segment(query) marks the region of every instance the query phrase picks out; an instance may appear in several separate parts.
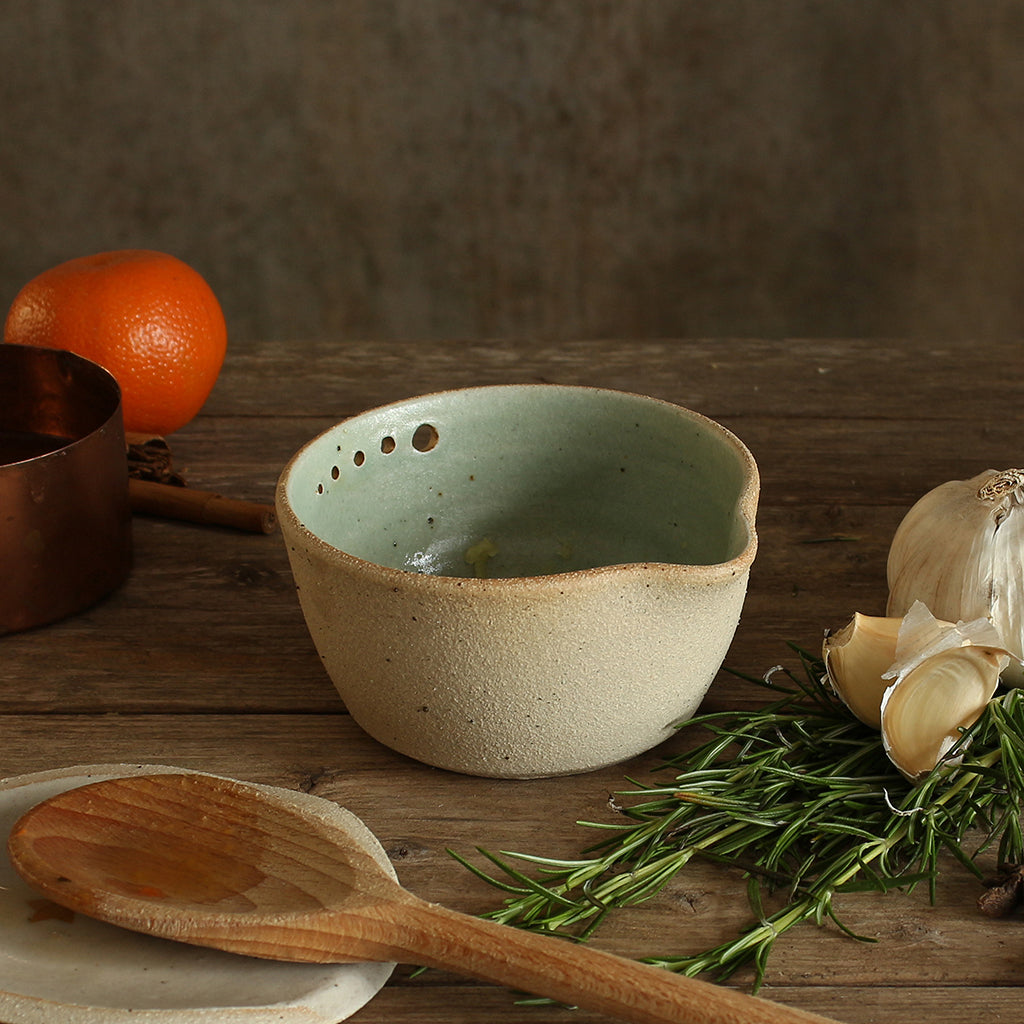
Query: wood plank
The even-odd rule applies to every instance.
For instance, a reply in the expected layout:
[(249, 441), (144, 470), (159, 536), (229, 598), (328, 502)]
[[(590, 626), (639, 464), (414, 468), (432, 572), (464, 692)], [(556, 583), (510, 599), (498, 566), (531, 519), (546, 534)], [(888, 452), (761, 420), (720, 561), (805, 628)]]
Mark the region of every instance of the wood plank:
[[(931, 1024), (963, 1024), (981, 1019), (996, 1024), (1015, 1024), (1020, 1020), (1021, 994), (1017, 987), (991, 988), (960, 986), (922, 986), (905, 989), (872, 985), (860, 987), (834, 986), (773, 986), (764, 988), (763, 997), (851, 1024), (872, 1024), (927, 1021)], [(500, 1021), (504, 1024), (598, 1024), (608, 1024), (608, 1018), (576, 1010), (569, 1015), (563, 1008), (509, 1006), (506, 992), (465, 986), (426, 987), (426, 975), (407, 985), (390, 983), (373, 1001), (349, 1019), (355, 1024), (389, 1024), (414, 1020), (419, 1024), (449, 1024), (460, 1016), (477, 1021)]]
[(322, 340), (276, 341), (229, 351), (227, 363), (205, 411), (207, 415), (343, 417), (376, 405), (448, 388), (501, 383), (554, 383), (590, 385), (644, 393), (674, 401), (716, 418), (764, 416), (987, 422), (1021, 418), (1017, 381), (1007, 369), (1020, 363), (1020, 342), (991, 340), (973, 346), (933, 343), (925, 340), (789, 339), (702, 339), (550, 341), (518, 338), (485, 342), (451, 342)]
[[(812, 649), (855, 611), (880, 613), (885, 601), (885, 559), (892, 534), (911, 502), (940, 481), (1021, 463), (1019, 383), (997, 365), (1016, 349), (1008, 344), (980, 351), (964, 388), (962, 354), (919, 343), (891, 346), (833, 342), (537, 343), (516, 348), (498, 343), (456, 349), (448, 346), (274, 343), (232, 357), (208, 411), (171, 439), (176, 461), (195, 486), (270, 502), (280, 468), (299, 445), (343, 416), (375, 403), (443, 387), (488, 381), (547, 379), (602, 384), (659, 394), (722, 419), (752, 447), (761, 468), (760, 546), (743, 615), (725, 666), (757, 677), (777, 663), (797, 666), (787, 640)], [(692, 741), (685, 731), (634, 762), (575, 778), (512, 783), (459, 776), (422, 766), (375, 743), (349, 719), (306, 634), (280, 535), (262, 536), (139, 517), (135, 520), (136, 564), (128, 584), (96, 607), (52, 627), (0, 638), (0, 775), (101, 760), (177, 764), (311, 791), (346, 804), (379, 834), (408, 886), (422, 895), (474, 914), (495, 905), (499, 896), (454, 861), (447, 848), (472, 856), (476, 846), (572, 856), (593, 836), (576, 819), (610, 821), (609, 795)], [(844, 920), (879, 943), (857, 944), (830, 928), (799, 927), (781, 941), (770, 965), (768, 995), (851, 1022), (928, 1019), (938, 1024), (964, 1021), (963, 995), (992, 1019), (1017, 1020), (1024, 961), (1016, 952), (1019, 917), (993, 923), (973, 911), (979, 882), (951, 863), (933, 908), (922, 893), (840, 897)], [(698, 949), (733, 934), (750, 920), (741, 874), (710, 865), (695, 865), (652, 902), (613, 917), (594, 942), (631, 957)], [(374, 1021), (560, 1021), (565, 1011), (515, 1007), (508, 995), (434, 971), (419, 978), (401, 974), (357, 1019)], [(766, 691), (723, 670), (708, 694), (707, 708), (741, 708), (764, 704)]]
[[(334, 711), (339, 700), (316, 655), (300, 612), (281, 536), (252, 535), (158, 520), (136, 519), (136, 566), (129, 581), (106, 601), (77, 616), (42, 629), (3, 638), (5, 686), (0, 691), (0, 710), (168, 710), (225, 709)], [(867, 506), (809, 506), (795, 510), (769, 507), (759, 513), (760, 545), (742, 618), (726, 663), (732, 669), (757, 675), (789, 657), (788, 642), (816, 649), (825, 629), (839, 628), (857, 611), (877, 615), (885, 611), (885, 554), (902, 510)], [(730, 677), (720, 681), (734, 695), (738, 686)]]
[[(956, 445), (951, 445), (948, 421), (828, 416), (767, 416), (721, 417), (721, 422), (739, 436), (754, 454), (761, 476), (761, 505), (827, 510), (833, 516), (849, 505), (885, 505), (904, 510), (926, 491), (944, 481), (972, 476), (986, 468), (1005, 469), (1024, 461), (1019, 419), (1012, 415), (956, 423)], [(343, 418), (342, 416), (253, 418), (242, 416), (203, 417), (170, 438), (176, 466), (181, 467), (191, 486), (251, 500), (273, 502), (277, 480), (287, 461), (302, 445)]]
[[(382, 748), (363, 735), (347, 716), (172, 716), (46, 715), (0, 721), (7, 742), (0, 758), (0, 774), (55, 767), (54, 745), (66, 750), (66, 763), (168, 763), (311, 792), (346, 806), (366, 822), (389, 852), (405, 885), (423, 897), (472, 914), (499, 905), (501, 895), (472, 876), (446, 852), (451, 848), (473, 859), (476, 845), (556, 856), (575, 856), (594, 835), (576, 820), (614, 821), (608, 793), (627, 787), (626, 776), (645, 777), (659, 760), (649, 754), (628, 764), (577, 777), (517, 782), (471, 778), (426, 768)], [(831, 927), (800, 926), (781, 938), (768, 968), (769, 993), (801, 993), (798, 1005), (835, 1012), (840, 1004), (818, 1003), (814, 995), (832, 988), (876, 986), (884, 994), (896, 979), (916, 987), (1024, 986), (1024, 960), (1016, 954), (1019, 919), (990, 920), (973, 908), (980, 884), (950, 858), (945, 865), (936, 905), (928, 905), (925, 892), (840, 896), (837, 905), (846, 924), (878, 942), (858, 943)], [(693, 862), (663, 893), (641, 906), (612, 915), (593, 941), (601, 948), (636, 957), (697, 950), (728, 938), (751, 921), (740, 871)], [(440, 979), (463, 1006), (468, 984)], [(386, 999), (366, 1020), (388, 1019)], [(740, 972), (735, 984), (749, 985), (750, 972)], [(424, 983), (429, 989), (440, 982), (436, 976)], [(419, 980), (402, 983), (421, 991)]]

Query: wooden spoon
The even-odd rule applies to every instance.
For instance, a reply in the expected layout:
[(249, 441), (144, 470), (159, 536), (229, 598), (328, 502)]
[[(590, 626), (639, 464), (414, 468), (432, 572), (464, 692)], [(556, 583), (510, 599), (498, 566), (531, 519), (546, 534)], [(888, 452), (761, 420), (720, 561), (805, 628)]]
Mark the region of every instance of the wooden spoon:
[(32, 808), (13, 828), (8, 845), (11, 861), (25, 880), (57, 903), (96, 918), (140, 932), (257, 957), (306, 962), (395, 961), (445, 969), (642, 1024), (825, 1024), (825, 1018), (565, 941), (459, 914), (419, 899), (399, 886), (352, 833), (362, 824), (330, 801), (318, 801), (324, 808), (294, 805), (271, 789), (200, 774), (158, 774), (105, 780), (61, 793)]

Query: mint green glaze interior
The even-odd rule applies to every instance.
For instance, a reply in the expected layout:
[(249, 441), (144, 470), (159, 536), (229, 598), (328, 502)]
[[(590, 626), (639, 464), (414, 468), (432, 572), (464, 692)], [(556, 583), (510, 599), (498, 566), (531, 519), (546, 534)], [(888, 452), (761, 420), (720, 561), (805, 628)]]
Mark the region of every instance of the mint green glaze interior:
[(360, 559), (395, 568), (447, 576), (522, 577), (641, 561), (712, 566), (740, 556), (751, 538), (737, 506), (748, 472), (743, 449), (733, 437), (710, 420), (667, 403), (612, 391), (547, 385), (470, 388), (429, 396), (374, 410), (340, 424), (311, 442), (294, 461), (287, 482), (287, 496), (299, 520), (321, 540)]

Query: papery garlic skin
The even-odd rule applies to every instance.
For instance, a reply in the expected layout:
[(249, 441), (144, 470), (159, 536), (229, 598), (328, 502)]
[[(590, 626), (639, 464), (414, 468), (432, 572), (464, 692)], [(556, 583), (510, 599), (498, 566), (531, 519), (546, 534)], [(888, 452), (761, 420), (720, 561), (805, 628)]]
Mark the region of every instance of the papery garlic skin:
[(956, 649), (974, 646), (998, 649), (1008, 658), (1007, 652), (1002, 649), (1001, 637), (990, 620), (985, 616), (968, 622), (960, 621), (954, 623), (937, 618), (923, 602), (915, 601), (900, 621), (893, 663), (883, 675), (889, 680), (898, 679), (932, 656)]
[(845, 627), (826, 636), (823, 643), (822, 656), (828, 680), (834, 692), (860, 721), (875, 729), (881, 729), (881, 703), (884, 692), (893, 681), (882, 677), (895, 662), (897, 638), (902, 618), (866, 616), (858, 612)]
[(894, 535), (887, 562), (889, 592), (887, 616), (902, 617), (917, 600), (923, 602), (936, 617), (953, 622), (989, 617), (1011, 657), (1002, 680), (1011, 685), (1024, 685), (1024, 546), (1024, 470), (1012, 469), (1004, 471), (987, 470), (970, 479), (947, 482), (927, 493), (908, 512)]

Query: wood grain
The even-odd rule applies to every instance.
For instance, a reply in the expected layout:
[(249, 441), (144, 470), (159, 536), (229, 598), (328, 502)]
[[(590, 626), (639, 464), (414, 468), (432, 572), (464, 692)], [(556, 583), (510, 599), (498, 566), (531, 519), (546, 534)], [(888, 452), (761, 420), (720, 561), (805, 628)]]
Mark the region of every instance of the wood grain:
[[(477, 383), (546, 380), (643, 390), (719, 418), (754, 450), (761, 470), (760, 545), (744, 613), (725, 665), (753, 676), (792, 659), (787, 640), (812, 648), (855, 611), (879, 612), (885, 600), (885, 559), (892, 532), (913, 500), (941, 481), (1024, 462), (1024, 412), (1016, 343), (980, 345), (971, 360), (927, 342), (698, 341), (445, 344), (275, 341), (231, 355), (206, 411), (171, 440), (175, 461), (192, 486), (251, 501), (269, 502), (284, 461), (307, 439), (346, 415), (412, 394)], [(447, 848), (473, 858), (475, 846), (572, 857), (593, 837), (576, 820), (611, 821), (608, 795), (655, 768), (660, 752), (586, 776), (511, 784), (459, 776), (418, 765), (372, 741), (348, 718), (305, 632), (281, 538), (137, 517), (135, 567), (128, 584), (94, 609), (42, 630), (0, 638), (0, 773), (6, 775), (92, 762), (163, 763), (315, 792), (346, 805), (375, 831), (391, 854), (403, 883), (420, 896), (473, 914), (495, 906), (501, 897), (454, 862)], [(888, 1021), (961, 1024), (982, 1006), (987, 1019), (1017, 1022), (1024, 967), (1019, 918), (991, 921), (973, 909), (981, 884), (952, 861), (946, 864), (935, 907), (922, 892), (840, 897), (844, 921), (878, 942), (858, 944), (831, 927), (800, 927), (783, 937), (769, 963), (767, 997), (853, 1024)], [(603, 949), (632, 957), (676, 953), (720, 942), (750, 922), (740, 873), (696, 864), (659, 897), (608, 921), (593, 941)], [(564, 1010), (516, 1006), (512, 998), (436, 970), (414, 978), (402, 973), (354, 1019), (363, 1022), (556, 1024)], [(762, 690), (723, 671), (708, 694), (708, 708), (752, 706), (765, 700)], [(667, 741), (663, 753), (684, 748), (684, 732)], [(578, 1012), (577, 1024), (599, 1024), (600, 1015)], [(741, 972), (730, 984), (748, 987), (751, 975)]]
[(140, 932), (260, 958), (315, 963), (390, 961), (439, 969), (608, 1014), (633, 1024), (830, 1024), (824, 1018), (578, 944), (502, 925), (422, 900), (400, 886), (367, 849), (352, 820), (318, 798), (314, 809), (299, 803), (289, 791), (259, 789), (240, 782), (196, 773), (162, 773), (105, 780), (57, 794), (23, 813), (11, 831), (7, 852), (22, 878), (61, 906)]

